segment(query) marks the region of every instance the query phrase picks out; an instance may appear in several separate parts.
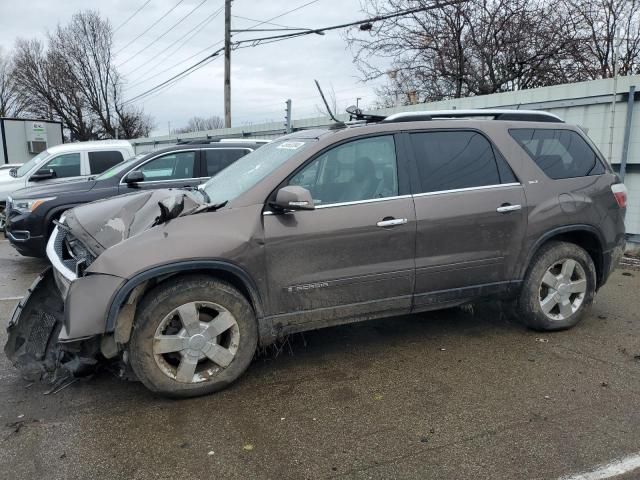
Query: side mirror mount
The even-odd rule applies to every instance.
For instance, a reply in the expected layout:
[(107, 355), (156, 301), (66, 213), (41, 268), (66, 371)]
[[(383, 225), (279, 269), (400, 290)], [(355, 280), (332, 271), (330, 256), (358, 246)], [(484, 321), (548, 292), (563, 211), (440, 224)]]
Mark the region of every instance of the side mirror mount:
[(18, 168), (14, 167), (9, 170), (9, 175), (13, 177), (16, 177), (17, 175), (17, 169)]
[(33, 181), (38, 181), (55, 178), (56, 174), (54, 170), (52, 169), (40, 169), (32, 175), (31, 174), (30, 180)]
[(137, 170), (133, 171), (126, 175), (125, 179), (124, 179), (126, 183), (130, 186), (134, 186), (136, 184), (145, 180), (144, 175), (141, 171)]
[(286, 211), (305, 210), (311, 210), (315, 209), (313, 198), (309, 190), (299, 186), (287, 186), (278, 190), (275, 201), (270, 202), (270, 204), (274, 209), (282, 212)]
[(354, 105), (351, 105), (346, 108), (346, 112), (353, 116), (357, 117), (362, 115), (363, 113), (363, 111), (361, 109)]

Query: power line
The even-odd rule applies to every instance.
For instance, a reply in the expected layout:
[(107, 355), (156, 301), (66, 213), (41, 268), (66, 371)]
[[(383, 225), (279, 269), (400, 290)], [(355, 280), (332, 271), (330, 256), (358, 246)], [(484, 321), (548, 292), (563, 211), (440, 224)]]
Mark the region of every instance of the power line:
[(182, 79), (191, 73), (203, 67), (220, 54), (225, 49), (220, 48), (191, 66), (177, 74), (150, 89), (123, 102), (124, 105), (131, 103), (151, 94), (173, 81)]
[[(147, 73), (152, 71), (169, 58), (179, 51), (187, 42), (193, 38), (205, 27), (222, 12), (223, 7), (219, 7), (217, 10), (203, 20), (190, 30), (185, 33), (184, 35), (156, 54), (148, 60), (126, 74), (129, 75), (141, 69), (141, 68), (158, 59), (158, 56), (169, 50), (178, 43), (180, 43), (180, 45), (168, 55), (159, 60), (155, 65), (148, 69)], [(140, 76), (138, 79), (134, 79), (133, 82), (135, 82), (141, 78)]]
[[(254, 47), (263, 43), (271, 43), (301, 36), (339, 29), (398, 17), (458, 4), (466, 2), (468, 0), (453, 0), (446, 2), (440, 2), (428, 6), (405, 10), (390, 14), (373, 17), (367, 19), (336, 25), (314, 29), (307, 31), (296, 33), (249, 39), (233, 42), (234, 48), (247, 48)], [(124, 102), (126, 104), (136, 101), (156, 91), (177, 78), (180, 79), (198, 69), (203, 67), (209, 61), (218, 55), (224, 49), (219, 49), (185, 70), (156, 86)], [(269, 21), (316, 2), (320, 0), (314, 0), (297, 8), (268, 20)], [(248, 43), (250, 45), (241, 46)], [(185, 59), (182, 63), (189, 59)]]
[(312, 4), (316, 3), (321, 0), (311, 0), (311, 1), (287, 11), (284, 12), (275, 16), (264, 21), (260, 21), (257, 24), (249, 28), (254, 28), (264, 24), (268, 24), (272, 21), (294, 12), (306, 7)]
[[(177, 63), (155, 74), (140, 81), (141, 77), (134, 79), (132, 84), (127, 86), (125, 89), (130, 89), (162, 74), (180, 65), (223, 42), (219, 41), (207, 47)], [(249, 20), (259, 22), (252, 27), (256, 27), (265, 24), (269, 24), (273, 20), (284, 16), (295, 11), (296, 11), (321, 0), (313, 0), (304, 4), (279, 14), (265, 21), (260, 21), (251, 19)], [(247, 17), (239, 17), (243, 19)], [(220, 12), (223, 8), (225, 7), (221, 7)], [(220, 13), (217, 11), (216, 15)]]
[(124, 46), (117, 51), (113, 54), (116, 55), (125, 49), (145, 34), (167, 16), (181, 4), (185, 0), (179, 0), (177, 4), (176, 4), (169, 10), (140, 34)]
[(138, 85), (145, 83), (149, 80), (158, 76), (178, 66), (183, 64), (189, 60), (201, 54), (222, 43), (222, 41), (217, 41), (192, 55), (177, 63), (151, 76), (150, 76), (143, 80), (132, 84), (127, 87), (127, 89), (132, 88)]
[[(469, 0), (453, 0), (446, 2), (439, 2), (428, 7), (419, 7), (405, 10), (390, 14), (373, 17), (363, 20), (325, 27), (307, 30), (301, 32), (249, 39), (245, 39), (234, 42), (237, 45), (248, 43), (252, 46), (256, 46), (263, 43), (271, 43), (274, 41), (279, 41), (306, 35), (320, 33), (333, 30), (346, 28), (352, 26), (361, 25), (393, 18), (395, 18), (433, 9), (464, 3)], [(247, 47), (238, 47), (242, 49)]]
[[(284, 25), (266, 21), (262, 21), (242, 16), (238, 15), (232, 15), (232, 17), (257, 23), (260, 24), (265, 24), (283, 28), (295, 28), (288, 26)], [(255, 27), (249, 27), (252, 29)]]
[(122, 23), (116, 28), (113, 31), (114, 34), (116, 32), (125, 25), (133, 18), (147, 5), (151, 2), (151, 0), (147, 0), (143, 5), (138, 8), (135, 12)]
[(151, 42), (143, 48), (134, 54), (126, 60), (118, 65), (116, 67), (120, 67), (127, 63), (145, 51), (165, 36), (192, 14), (209, 0), (203, 0), (192, 9), (184, 16), (174, 24), (157, 37)]

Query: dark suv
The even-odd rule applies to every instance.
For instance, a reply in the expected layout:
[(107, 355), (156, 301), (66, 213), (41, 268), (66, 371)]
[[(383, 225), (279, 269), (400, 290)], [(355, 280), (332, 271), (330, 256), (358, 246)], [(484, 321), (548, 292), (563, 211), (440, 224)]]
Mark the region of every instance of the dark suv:
[(65, 210), (86, 203), (122, 194), (151, 189), (196, 187), (241, 157), (260, 147), (263, 143), (242, 141), (238, 142), (227, 141), (203, 144), (198, 142), (187, 143), (139, 155), (106, 171), (100, 175), (72, 181), (53, 183), (22, 189), (13, 193), (7, 200), (5, 235), (16, 249), (24, 256), (44, 257), (47, 241), (54, 227), (54, 223)]
[(623, 253), (626, 189), (583, 132), (544, 112), (486, 110), (397, 114), (373, 123), (365, 115), (348, 127), (297, 132), (279, 139), (238, 160), (196, 191), (164, 190), (128, 195), (68, 210), (53, 233), (47, 249), (53, 268), (43, 273), (14, 311), (9, 325), (8, 356), (27, 376), (38, 377), (63, 369), (78, 375), (101, 359), (109, 359), (132, 371), (150, 390), (173, 396), (194, 396), (219, 390), (238, 378), (249, 365), (258, 344), (265, 345), (284, 335), (338, 324), (449, 307), (488, 297), (515, 299), (520, 320), (532, 328), (542, 330), (566, 329), (579, 321)]

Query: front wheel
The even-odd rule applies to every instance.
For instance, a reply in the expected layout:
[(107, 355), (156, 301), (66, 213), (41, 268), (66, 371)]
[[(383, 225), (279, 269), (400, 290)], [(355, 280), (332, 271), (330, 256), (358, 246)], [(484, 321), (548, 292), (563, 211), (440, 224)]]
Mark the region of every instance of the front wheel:
[(593, 261), (587, 252), (575, 244), (564, 242), (550, 242), (537, 253), (525, 278), (518, 302), (519, 315), (524, 324), (536, 330), (559, 330), (573, 327), (578, 323), (593, 301), (596, 285), (596, 273)]
[(152, 391), (171, 397), (189, 397), (203, 395), (220, 390), (236, 380), (246, 369), (252, 360), (257, 344), (257, 326), (253, 309), (245, 297), (236, 289), (227, 283), (204, 276), (186, 276), (167, 280), (146, 294), (139, 308), (129, 348), (132, 368), (139, 379)]

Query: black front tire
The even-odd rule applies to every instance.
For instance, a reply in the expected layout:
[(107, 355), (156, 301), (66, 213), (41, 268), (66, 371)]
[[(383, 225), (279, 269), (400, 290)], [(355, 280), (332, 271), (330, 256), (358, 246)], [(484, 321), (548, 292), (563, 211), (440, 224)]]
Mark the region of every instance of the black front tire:
[[(235, 288), (226, 282), (202, 275), (189, 275), (168, 279), (148, 292), (139, 305), (128, 350), (132, 369), (145, 386), (152, 391), (168, 397), (181, 398), (205, 395), (224, 389), (242, 375), (252, 361), (258, 341), (258, 332), (255, 314), (248, 300)], [(153, 351), (154, 337), (161, 322), (169, 313), (182, 305), (204, 301), (212, 302), (225, 308), (236, 320), (239, 333), (237, 352), (230, 364), (204, 381), (193, 383), (184, 383), (168, 376), (158, 365)]]

